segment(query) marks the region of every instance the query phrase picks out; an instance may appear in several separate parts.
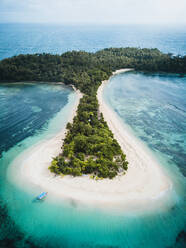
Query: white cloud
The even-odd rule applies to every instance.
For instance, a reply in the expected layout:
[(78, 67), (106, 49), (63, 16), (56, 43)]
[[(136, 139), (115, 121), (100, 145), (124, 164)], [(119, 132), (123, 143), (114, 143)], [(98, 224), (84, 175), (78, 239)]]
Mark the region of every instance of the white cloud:
[(79, 23), (148, 23), (146, 24), (155, 23), (179, 23), (186, 24), (186, 0), (0, 0), (0, 21), (12, 21), (35, 22), (58, 22), (62, 23), (66, 22)]

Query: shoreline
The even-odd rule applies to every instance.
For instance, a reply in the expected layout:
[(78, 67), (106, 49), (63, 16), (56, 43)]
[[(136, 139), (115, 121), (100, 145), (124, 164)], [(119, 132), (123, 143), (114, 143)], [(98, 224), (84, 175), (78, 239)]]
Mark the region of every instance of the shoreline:
[[(42, 141), (25, 151), (12, 162), (16, 165), (19, 164), (19, 174), (15, 181), (21, 187), (31, 184), (43, 190), (48, 192), (49, 197), (54, 196), (65, 200), (100, 208), (108, 209), (110, 208), (124, 211), (137, 212), (145, 210), (161, 209), (167, 206), (172, 187), (172, 184), (169, 179), (164, 173), (161, 167), (143, 148), (127, 130), (124, 130), (123, 126), (116, 114), (104, 101), (102, 96), (104, 87), (108, 81), (104, 81), (99, 88), (97, 94), (100, 110), (103, 114), (104, 118), (124, 152), (129, 163), (129, 167), (125, 175), (121, 176), (116, 176), (113, 180), (105, 179), (97, 181), (90, 179), (88, 175), (80, 177), (64, 176), (55, 176), (48, 169), (53, 157), (57, 156), (61, 152), (62, 140), (65, 136), (66, 129), (64, 128), (54, 137), (48, 140)], [(74, 115), (75, 117), (79, 101), (82, 95), (79, 91), (74, 89), (78, 95), (77, 100), (72, 112), (69, 116), (68, 122), (72, 122)], [(132, 70), (130, 69), (121, 69), (113, 73), (113, 75)]]

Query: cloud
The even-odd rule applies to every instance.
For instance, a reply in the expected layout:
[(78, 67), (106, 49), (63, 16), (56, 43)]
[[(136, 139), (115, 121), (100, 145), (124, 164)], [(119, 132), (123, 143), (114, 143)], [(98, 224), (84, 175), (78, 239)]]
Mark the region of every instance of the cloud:
[(51, 22), (64, 23), (68, 22), (75, 23), (148, 23), (146, 24), (155, 23), (179, 23), (186, 24), (186, 0), (0, 0), (0, 21), (12, 22)]

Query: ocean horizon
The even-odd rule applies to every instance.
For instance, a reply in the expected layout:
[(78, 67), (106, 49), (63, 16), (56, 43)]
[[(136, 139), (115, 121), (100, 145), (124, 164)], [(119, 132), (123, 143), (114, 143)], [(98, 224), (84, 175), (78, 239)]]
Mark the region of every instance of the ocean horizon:
[(46, 53), (61, 54), (67, 51), (77, 50), (81, 50), (89, 52), (95, 52), (102, 49), (112, 47), (127, 47), (150, 48), (157, 48), (161, 51), (167, 53), (171, 53), (175, 55), (186, 55), (186, 26), (174, 25), (92, 25), (80, 25), (44, 24), (4, 23), (0, 23), (0, 59), (2, 59), (20, 54)]

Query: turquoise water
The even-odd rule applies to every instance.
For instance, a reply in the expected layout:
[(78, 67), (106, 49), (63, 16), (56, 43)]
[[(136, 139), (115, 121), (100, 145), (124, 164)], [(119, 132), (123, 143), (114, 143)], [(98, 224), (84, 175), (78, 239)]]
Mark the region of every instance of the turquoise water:
[[(147, 145), (169, 174), (173, 182), (177, 198), (175, 206), (164, 211), (158, 211), (151, 213), (123, 213), (107, 212), (80, 205), (72, 201), (63, 202), (50, 196), (43, 202), (35, 203), (34, 198), (42, 189), (36, 185), (32, 185), (29, 191), (16, 185), (9, 173), (13, 159), (27, 149), (41, 140), (50, 138), (65, 126), (69, 111), (72, 107), (76, 98), (72, 90), (62, 85), (42, 84), (28, 84), (0, 85), (0, 104), (1, 108), (0, 115), (0, 247), (16, 248), (25, 247), (31, 248), (40, 247), (74, 247), (121, 248), (181, 248), (185, 246), (186, 229), (185, 224), (185, 160), (186, 106), (185, 97), (186, 89), (185, 78), (171, 75), (149, 75), (138, 73), (127, 73), (112, 78), (105, 91), (105, 98), (118, 115), (131, 129), (135, 136)], [(156, 47), (165, 52), (171, 52), (175, 54), (186, 54), (186, 27), (120, 26), (71, 26), (28, 24), (0, 24), (0, 59), (19, 54), (48, 52), (53, 54), (73, 50), (97, 51), (106, 47), (123, 47), (127, 46), (146, 47)]]
[[(25, 235), (17, 224), (16, 217), (21, 218), (24, 216), (19, 214), (19, 210), (22, 214), (24, 209), (26, 209), (29, 205), (31, 211), (34, 206), (30, 200), (28, 202), (29, 197), (33, 198), (34, 194), (40, 190), (38, 187), (33, 187), (29, 196), (29, 192), (25, 192), (24, 185), (21, 191), (8, 177), (8, 171), (12, 161), (25, 150), (43, 139), (48, 139), (52, 137), (63, 128), (66, 124), (69, 111), (75, 103), (76, 96), (72, 89), (60, 84), (52, 84), (44, 83), (40, 84), (30, 83), (20, 84), (16, 83), (11, 85), (5, 84), (0, 84), (0, 103), (1, 107), (0, 120), (0, 156), (0, 208), (1, 212), (0, 217), (0, 247), (21, 247), (19, 246), (26, 247), (27, 243), (29, 248), (30, 238), (28, 239), (28, 234)], [(30, 222), (34, 216), (30, 214)], [(26, 216), (22, 223), (26, 223)], [(12, 210), (15, 214), (11, 215)], [(19, 239), (22, 242), (19, 244)], [(23, 204), (26, 202), (27, 206)]]
[[(165, 211), (148, 212), (137, 214), (133, 212), (129, 213), (109, 211), (105, 211), (80, 205), (76, 202), (72, 201), (65, 201), (48, 196), (44, 202), (35, 203), (35, 196), (42, 190), (39, 186), (34, 185), (29, 189), (16, 185), (9, 173), (9, 169), (11, 169), (13, 159), (22, 152), (42, 139), (48, 139), (57, 133), (61, 128), (65, 126), (69, 111), (72, 107), (76, 98), (72, 90), (61, 85), (41, 84), (17, 85), (10, 86), (5, 85), (0, 86), (0, 92), (3, 92), (3, 97), (0, 98), (2, 102), (9, 101), (9, 106), (4, 107), (4, 111), (1, 115), (1, 119), (9, 117), (11, 120), (7, 124), (11, 126), (14, 122), (23, 124), (17, 125), (16, 133), (22, 134), (22, 126), (25, 127), (25, 123), (17, 120), (18, 114), (13, 115), (13, 112), (18, 113), (19, 106), (13, 101), (19, 101), (21, 106), (25, 105), (23, 117), (27, 114), (28, 122), (26, 132), (33, 128), (35, 132), (29, 135), (21, 141), (20, 141), (3, 153), (0, 162), (0, 188), (1, 210), (0, 221), (1, 225), (0, 240), (0, 247), (91, 247), (127, 247), (134, 248), (145, 247), (149, 248), (162, 247), (184, 247), (185, 223), (184, 210), (185, 205), (183, 197), (184, 182), (183, 177), (180, 171), (172, 170), (177, 173), (174, 175), (170, 174), (174, 179), (177, 196), (177, 202), (173, 207), (169, 208)], [(130, 87), (129, 79), (137, 76), (140, 82), (144, 82), (146, 77), (151, 84), (151, 77), (141, 74), (129, 73), (113, 77), (105, 91), (106, 99), (110, 99), (111, 93), (116, 105), (113, 106), (118, 113), (117, 106), (124, 106), (123, 98), (127, 102), (131, 102), (126, 99), (127, 94), (123, 95), (122, 91), (129, 90), (134, 103), (136, 101), (137, 91), (133, 93), (133, 87)], [(37, 115), (37, 121), (44, 124), (38, 126), (37, 130), (31, 125), (35, 115)], [(137, 110), (131, 105), (130, 109), (130, 115), (137, 115)], [(53, 114), (53, 106), (59, 106), (58, 112)], [(174, 78), (167, 76), (168, 83), (174, 82)], [(178, 78), (180, 85), (184, 84), (184, 78)], [(128, 78), (128, 84), (123, 89), (125, 83), (125, 77)], [(145, 90), (143, 90), (141, 101), (145, 96)], [(121, 94), (121, 103), (119, 100), (118, 94)], [(7, 133), (7, 137), (11, 137), (11, 133)], [(52, 97), (54, 101), (47, 101)], [(10, 87), (10, 91), (7, 91), (7, 87)], [(145, 120), (143, 126), (145, 130)], [(174, 165), (176, 169), (179, 165)], [(140, 103), (140, 97), (137, 102)]]
[(185, 169), (186, 154), (186, 77), (180, 77), (179, 75), (167, 74), (148, 74), (132, 72), (121, 74), (116, 76), (111, 79), (105, 90), (106, 101), (110, 104), (125, 123), (132, 128), (134, 134), (145, 143), (156, 153), (163, 158), (166, 159), (168, 164), (173, 167), (176, 165), (184, 176), (186, 176), (186, 167)]
[(126, 47), (157, 48), (166, 53), (170, 52), (174, 54), (186, 54), (186, 26), (175, 26), (131, 25), (121, 25), (105, 26), (97, 25), (67, 26), (51, 24), (0, 24), (0, 59), (9, 57), (20, 54), (35, 53), (47, 53), (60, 54), (67, 51), (76, 50), (83, 50), (92, 52), (109, 47)]
[(48, 120), (52, 118), (64, 107), (68, 100), (68, 96), (72, 89), (62, 86), (64, 85), (57, 85), (53, 86), (50, 84), (45, 84), (43, 83), (38, 85), (33, 83), (22, 84), (16, 83), (14, 84), (0, 84), (0, 104), (1, 108), (0, 115), (0, 135), (1, 139), (0, 144), (0, 154), (24, 139), (37, 133), (38, 130), (47, 130), (47, 125)]
[[(186, 83), (186, 77), (180, 77), (179, 75), (167, 74), (149, 74), (133, 72), (122, 73), (111, 78), (104, 90), (104, 98), (107, 103), (117, 114), (121, 122), (146, 146), (147, 146), (169, 175), (172, 180), (174, 189), (177, 195), (178, 200), (176, 206), (178, 210), (174, 212), (175, 226), (179, 217), (181, 213), (182, 219), (180, 223), (182, 227), (182, 233), (185, 240), (186, 234), (185, 223), (186, 220), (185, 215), (186, 203), (185, 199), (186, 185), (186, 179), (185, 181), (186, 172), (185, 168), (186, 164)], [(171, 225), (167, 223), (167, 228), (171, 228)], [(171, 234), (167, 231), (167, 238)], [(158, 221), (163, 224), (163, 220)]]

